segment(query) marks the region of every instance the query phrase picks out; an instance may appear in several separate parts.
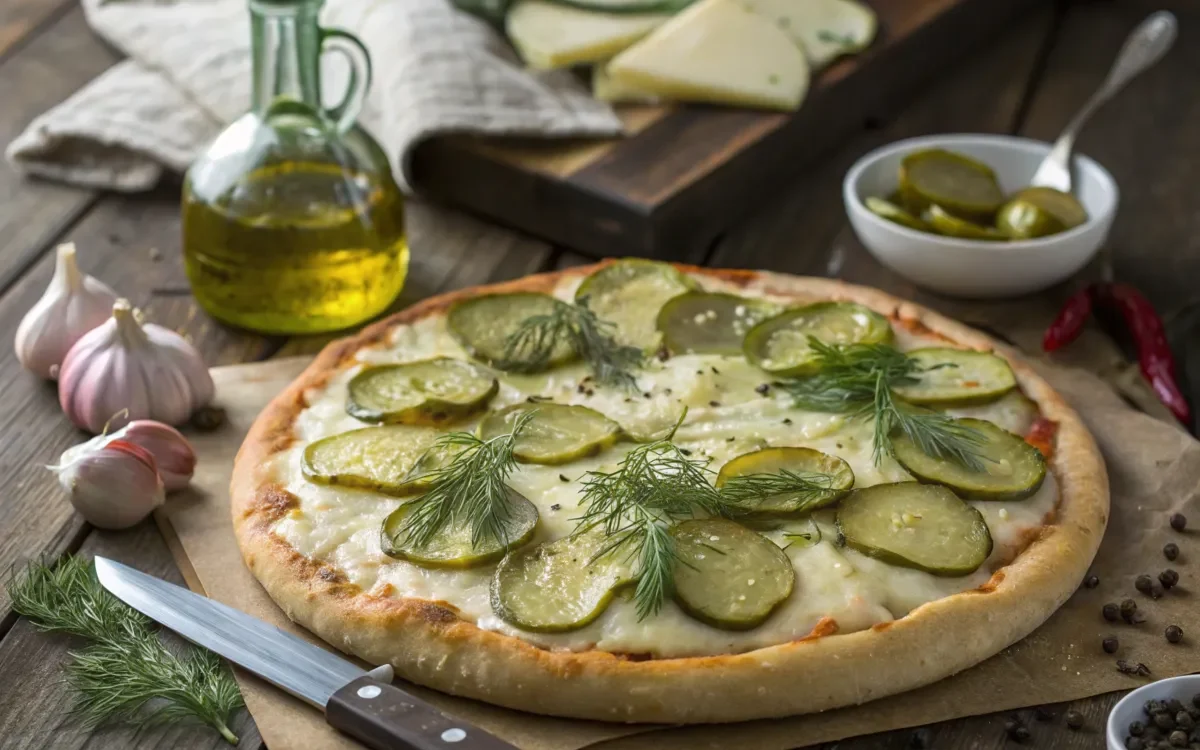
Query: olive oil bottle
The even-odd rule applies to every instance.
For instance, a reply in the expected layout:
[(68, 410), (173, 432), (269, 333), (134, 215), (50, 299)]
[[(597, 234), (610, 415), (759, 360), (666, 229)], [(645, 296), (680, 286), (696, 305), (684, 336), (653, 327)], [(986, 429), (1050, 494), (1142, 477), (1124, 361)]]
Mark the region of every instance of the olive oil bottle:
[[(289, 334), (333, 331), (360, 323), (387, 309), (403, 287), (409, 261), (403, 221), (403, 200), (382, 150), (355, 122), (370, 79), (370, 61), (364, 46), (351, 34), (318, 26), (321, 0), (250, 0), (254, 80), (252, 110), (224, 130), (188, 170), (183, 191), (182, 224), (185, 267), (195, 297), (204, 309), (223, 322), (264, 333)], [(322, 52), (340, 52), (351, 64), (348, 89), (336, 107), (323, 107), (319, 63)]]

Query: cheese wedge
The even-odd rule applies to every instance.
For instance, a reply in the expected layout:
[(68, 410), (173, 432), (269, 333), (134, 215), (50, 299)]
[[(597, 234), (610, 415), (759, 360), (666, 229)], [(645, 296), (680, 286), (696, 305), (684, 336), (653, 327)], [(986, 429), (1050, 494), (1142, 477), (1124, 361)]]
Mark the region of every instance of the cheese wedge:
[(538, 0), (520, 0), (511, 9), (506, 18), (506, 34), (525, 62), (532, 68), (551, 69), (606, 60), (643, 37), (671, 17), (665, 14), (620, 14), (588, 11)]
[(634, 103), (647, 104), (659, 101), (658, 97), (653, 94), (615, 80), (607, 72), (607, 66), (603, 64), (596, 64), (592, 70), (592, 94), (595, 99), (612, 103)]
[(744, 6), (774, 23), (800, 45), (813, 69), (822, 68), (838, 57), (860, 51), (870, 45), (877, 33), (877, 18), (870, 8), (854, 0), (739, 0)]
[(701, 0), (659, 27), (647, 37), (615, 57), (607, 67), (607, 74), (619, 84), (669, 99), (790, 110), (798, 107), (808, 89), (809, 68), (803, 53), (773, 22), (751, 12), (733, 0)]

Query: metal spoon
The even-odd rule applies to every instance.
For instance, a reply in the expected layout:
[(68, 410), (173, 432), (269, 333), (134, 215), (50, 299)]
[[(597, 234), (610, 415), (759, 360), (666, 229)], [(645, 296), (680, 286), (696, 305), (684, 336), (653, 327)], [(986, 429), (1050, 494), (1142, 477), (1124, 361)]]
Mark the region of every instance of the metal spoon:
[(1175, 16), (1167, 11), (1158, 11), (1146, 18), (1127, 38), (1105, 81), (1069, 123), (1037, 170), (1030, 185), (1050, 187), (1065, 192), (1072, 192), (1071, 156), (1077, 134), (1093, 114), (1137, 75), (1150, 67), (1164, 56), (1176, 39), (1178, 26)]

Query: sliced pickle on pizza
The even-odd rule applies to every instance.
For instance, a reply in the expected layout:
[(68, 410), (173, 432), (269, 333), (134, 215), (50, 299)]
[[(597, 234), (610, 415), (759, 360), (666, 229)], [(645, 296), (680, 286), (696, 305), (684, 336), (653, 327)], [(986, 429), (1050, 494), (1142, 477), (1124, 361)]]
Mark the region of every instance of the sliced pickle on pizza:
[(606, 549), (612, 539), (597, 531), (590, 531), (517, 551), (504, 558), (495, 571), (490, 590), (492, 609), (505, 621), (524, 630), (539, 632), (564, 632), (581, 628), (591, 622), (606, 609), (618, 588), (635, 580), (631, 562), (624, 548)]
[(1036, 403), (1018, 389), (1014, 389), (997, 400), (986, 404), (977, 404), (946, 406), (942, 410), (950, 416), (985, 419), (1012, 433), (1023, 435), (1027, 433), (1040, 413)]
[(745, 512), (756, 515), (777, 516), (798, 516), (833, 503), (848, 493), (854, 482), (854, 474), (848, 463), (841, 458), (803, 447), (769, 447), (735, 457), (725, 464), (718, 474), (715, 484), (727, 498)]
[(575, 296), (576, 301), (587, 300), (587, 305), (597, 316), (614, 324), (616, 328), (615, 337), (619, 343), (637, 347), (647, 351), (658, 350), (663, 338), (656, 325), (659, 311), (667, 301), (682, 293), (698, 289), (698, 283), (669, 264), (645, 260), (625, 259), (604, 267), (588, 276), (580, 285)]
[(492, 373), (470, 362), (446, 357), (440, 357), (411, 363), (375, 366), (362, 370), (349, 382), (346, 412), (359, 420), (372, 423), (441, 425), (460, 420), (484, 409), (499, 390), (499, 383)]
[(664, 304), (658, 313), (656, 325), (668, 350), (675, 354), (702, 354), (741, 355), (742, 341), (748, 331), (759, 322), (779, 312), (779, 306), (760, 300), (746, 298), (731, 294), (691, 291), (673, 297)]
[(944, 485), (963, 497), (978, 500), (1022, 500), (1035, 494), (1044, 482), (1046, 471), (1045, 459), (1040, 451), (1020, 437), (988, 421), (978, 419), (964, 418), (955, 420), (958, 424), (973, 429), (982, 436), (983, 442), (972, 449), (979, 455), (983, 469), (978, 472), (957, 462), (933, 457), (925, 453), (907, 436), (898, 433), (892, 440), (895, 458), (921, 482)]
[(447, 327), (458, 342), (471, 356), (494, 367), (530, 371), (548, 369), (572, 360), (575, 355), (569, 341), (564, 338), (553, 345), (544, 361), (536, 363), (507, 360), (507, 346), (509, 339), (530, 318), (552, 315), (564, 303), (546, 294), (525, 292), (502, 294), (493, 294), (469, 298), (454, 304), (447, 314)]
[(819, 368), (816, 355), (811, 345), (811, 337), (832, 345), (889, 343), (894, 335), (886, 317), (861, 305), (847, 302), (825, 302), (792, 309), (763, 321), (749, 331), (743, 342), (743, 353), (751, 363), (774, 375), (789, 377), (814, 374)]
[(406, 529), (406, 521), (411, 513), (419, 507), (422, 499), (418, 498), (403, 503), (384, 520), (381, 532), (381, 547), (384, 554), (397, 559), (406, 560), (425, 567), (446, 568), (469, 568), (491, 563), (503, 557), (507, 552), (520, 548), (531, 540), (535, 532), (539, 518), (536, 506), (525, 497), (510, 489), (507, 517), (501, 520), (502, 535), (495, 537), (486, 537), (477, 544), (473, 543), (473, 532), (469, 519), (454, 519), (423, 544), (419, 544), (410, 537)]
[(976, 404), (995, 400), (1016, 388), (1016, 378), (1008, 362), (999, 356), (985, 352), (948, 348), (935, 347), (913, 350), (907, 354), (924, 370), (915, 376), (916, 382), (895, 386), (893, 391), (911, 403), (934, 406), (946, 406)]
[(428, 462), (428, 453), (441, 433), (430, 427), (403, 425), (390, 425), (359, 429), (320, 439), (307, 446), (302, 457), (302, 472), (305, 478), (315, 483), (367, 489), (395, 496), (405, 496), (420, 493), (428, 486), (419, 479), (422, 462)]
[(795, 573), (791, 562), (781, 548), (769, 539), (737, 523), (724, 519), (700, 519), (681, 522), (672, 529), (678, 561), (675, 567), (675, 602), (691, 616), (714, 627), (726, 630), (749, 630), (763, 623), (779, 605), (791, 595), (795, 580)]
[(891, 564), (920, 570), (942, 577), (965, 576), (975, 571), (986, 561), (992, 550), (992, 538), (982, 514), (945, 487), (914, 482), (877, 485), (855, 491), (842, 501), (837, 514), (837, 525), (848, 546), (861, 553)]
[(522, 403), (488, 414), (479, 425), (479, 437), (484, 440), (511, 433), (522, 416), (533, 413), (516, 438), (513, 453), (518, 462), (555, 465), (597, 454), (617, 441), (621, 435), (621, 426), (595, 410), (583, 406), (548, 403)]

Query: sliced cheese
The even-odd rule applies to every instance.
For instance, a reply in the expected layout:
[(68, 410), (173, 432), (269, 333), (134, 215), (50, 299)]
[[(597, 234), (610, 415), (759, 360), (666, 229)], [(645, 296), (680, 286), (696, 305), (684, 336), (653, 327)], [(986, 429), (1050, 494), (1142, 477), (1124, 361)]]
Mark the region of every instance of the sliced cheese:
[(618, 83), (671, 99), (791, 110), (799, 106), (808, 88), (809, 70), (803, 53), (774, 23), (745, 9), (734, 0), (702, 0), (665, 23), (644, 39), (617, 56), (607, 65), (607, 73)]
[(606, 64), (597, 64), (592, 71), (592, 96), (598, 100), (615, 103), (655, 103), (659, 98), (653, 94), (613, 79), (607, 72)]
[(753, 12), (770, 20), (786, 33), (803, 49), (812, 68), (820, 69), (839, 56), (859, 51), (870, 45), (877, 31), (877, 20), (873, 10), (854, 0), (739, 0), (742, 4)]
[(622, 14), (588, 11), (538, 0), (521, 0), (512, 7), (506, 18), (506, 33), (528, 66), (540, 69), (551, 69), (606, 60), (639, 40), (670, 17), (664, 14)]

